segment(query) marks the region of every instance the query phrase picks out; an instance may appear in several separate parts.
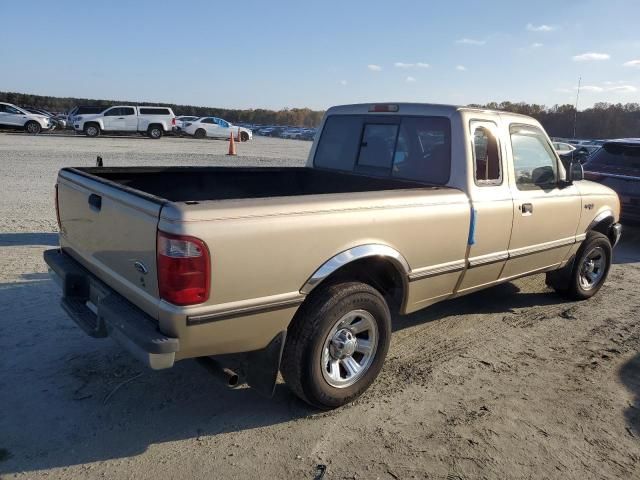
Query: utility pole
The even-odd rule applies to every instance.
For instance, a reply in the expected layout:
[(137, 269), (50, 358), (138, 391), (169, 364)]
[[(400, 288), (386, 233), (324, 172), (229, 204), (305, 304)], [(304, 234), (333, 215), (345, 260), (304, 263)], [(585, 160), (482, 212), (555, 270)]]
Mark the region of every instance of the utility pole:
[(579, 77), (577, 92), (575, 106), (574, 116), (573, 135), (574, 140), (576, 137), (577, 115), (578, 111), (578, 104), (581, 85), (581, 77)]

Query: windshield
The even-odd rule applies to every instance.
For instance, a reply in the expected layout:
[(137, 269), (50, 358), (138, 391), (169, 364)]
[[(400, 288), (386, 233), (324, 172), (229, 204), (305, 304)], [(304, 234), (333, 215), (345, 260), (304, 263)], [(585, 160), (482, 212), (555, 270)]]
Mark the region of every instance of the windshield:
[(450, 143), (450, 123), (447, 118), (439, 117), (384, 116), (366, 115), (334, 115), (327, 118), (318, 143), (314, 159), (314, 167), (346, 171), (384, 177), (393, 177), (441, 185), (448, 183), (451, 162)]

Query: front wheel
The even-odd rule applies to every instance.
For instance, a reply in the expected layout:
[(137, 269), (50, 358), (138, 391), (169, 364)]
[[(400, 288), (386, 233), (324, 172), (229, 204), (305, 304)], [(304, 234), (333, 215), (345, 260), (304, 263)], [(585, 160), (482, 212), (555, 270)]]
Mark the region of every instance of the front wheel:
[(42, 129), (41, 125), (38, 122), (34, 121), (30, 121), (25, 124), (25, 128), (26, 132), (32, 135), (36, 135), (40, 133)]
[(100, 127), (95, 124), (90, 124), (86, 126), (85, 125), (84, 131), (85, 135), (89, 137), (97, 137), (100, 133)]
[(547, 275), (547, 282), (559, 292), (572, 299), (579, 300), (588, 299), (597, 293), (606, 280), (612, 261), (612, 246), (608, 237), (598, 232), (590, 232), (577, 253), (571, 270), (563, 281), (562, 275), (554, 276), (555, 272)]
[(350, 282), (323, 287), (312, 293), (298, 311), (289, 329), (282, 359), (281, 371), (288, 386), (300, 398), (318, 408), (327, 409), (339, 407), (359, 397), (377, 377), (385, 360), (391, 338), (391, 322), (389, 309), (382, 295), (374, 288), (364, 283)]
[(241, 142), (247, 142), (249, 139), (249, 134), (246, 132), (241, 132), (240, 134), (240, 138)]

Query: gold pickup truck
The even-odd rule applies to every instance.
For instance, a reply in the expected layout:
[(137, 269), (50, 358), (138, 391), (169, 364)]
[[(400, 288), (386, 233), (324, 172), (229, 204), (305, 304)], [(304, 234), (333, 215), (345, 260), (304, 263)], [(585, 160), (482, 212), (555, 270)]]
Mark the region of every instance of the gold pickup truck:
[[(382, 368), (391, 338), (391, 314), (402, 316), (442, 301), (527, 275), (546, 272), (548, 285), (573, 299), (586, 299), (600, 290), (611, 265), (612, 249), (621, 235), (619, 198), (611, 189), (585, 180), (579, 163), (563, 166), (539, 122), (526, 116), (454, 106), (399, 103), (348, 105), (328, 109), (305, 168), (145, 167), (109, 168), (67, 168), (60, 170), (55, 191), (60, 233), (60, 248), (45, 251), (44, 258), (62, 287), (62, 307), (91, 337), (112, 337), (154, 369), (170, 368), (178, 359), (199, 358), (215, 371), (222, 371), (227, 354), (242, 354), (237, 371), (248, 384), (266, 393), (273, 393), (279, 370), (293, 392), (314, 406), (331, 409), (349, 402), (368, 388)], [(231, 383), (238, 378), (224, 369)]]

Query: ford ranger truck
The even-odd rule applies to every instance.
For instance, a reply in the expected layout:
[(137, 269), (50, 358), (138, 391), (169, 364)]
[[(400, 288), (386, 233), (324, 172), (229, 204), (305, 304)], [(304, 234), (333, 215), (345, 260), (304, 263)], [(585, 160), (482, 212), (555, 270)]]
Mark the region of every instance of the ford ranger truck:
[(347, 105), (328, 109), (304, 168), (124, 167), (63, 168), (55, 184), (61, 247), (44, 252), (45, 260), (62, 287), (62, 306), (75, 322), (92, 337), (111, 337), (153, 369), (165, 369), (186, 358), (223, 360), (233, 353), (244, 359), (236, 370), (249, 385), (272, 394), (279, 371), (292, 392), (312, 405), (325, 409), (338, 407), (360, 396), (380, 373), (390, 343), (392, 315), (402, 316), (443, 301), (528, 275), (545, 273), (549, 286), (575, 300), (587, 299), (600, 290), (610, 269), (613, 248), (621, 235), (619, 198), (610, 188), (583, 179), (581, 164), (571, 164), (566, 172), (542, 126), (534, 119), (510, 113), (441, 105), (399, 103)]

